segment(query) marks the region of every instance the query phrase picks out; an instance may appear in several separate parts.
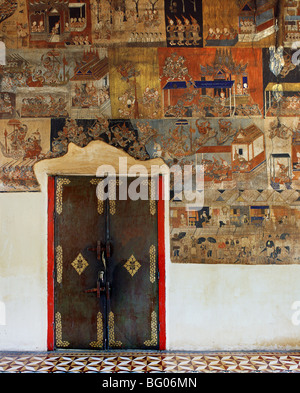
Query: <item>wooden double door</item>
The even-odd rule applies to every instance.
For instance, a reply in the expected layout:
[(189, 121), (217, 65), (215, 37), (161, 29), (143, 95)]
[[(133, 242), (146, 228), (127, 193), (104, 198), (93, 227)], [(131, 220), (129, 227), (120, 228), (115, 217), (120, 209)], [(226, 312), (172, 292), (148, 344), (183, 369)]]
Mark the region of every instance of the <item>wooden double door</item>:
[[(57, 176), (55, 180), (54, 258), (54, 348), (71, 349), (159, 349), (159, 308), (157, 210), (157, 202), (150, 198), (133, 200), (129, 198), (122, 200), (118, 197), (119, 183), (126, 180), (128, 187), (134, 179), (120, 177), (115, 179), (116, 198), (104, 200), (97, 198), (96, 192), (99, 181), (104, 180), (95, 177), (77, 176)], [(150, 196), (152, 187), (157, 185), (146, 179)]]

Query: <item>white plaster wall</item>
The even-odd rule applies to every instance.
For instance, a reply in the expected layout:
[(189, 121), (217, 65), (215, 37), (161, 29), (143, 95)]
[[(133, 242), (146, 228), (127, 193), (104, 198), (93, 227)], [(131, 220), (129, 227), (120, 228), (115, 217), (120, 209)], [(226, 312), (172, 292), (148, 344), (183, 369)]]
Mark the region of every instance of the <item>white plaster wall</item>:
[[(292, 324), (292, 317), (296, 310), (292, 309), (293, 302), (300, 301), (300, 266), (251, 266), (174, 264), (169, 262), (168, 214), (166, 220), (166, 250), (167, 260), (166, 267), (167, 350), (287, 350), (300, 349), (300, 325)], [(0, 350), (47, 350), (47, 199), (45, 193), (1, 193), (0, 198), (0, 294), (1, 310), (5, 306), (5, 318), (0, 317)]]
[[(201, 350), (288, 350), (300, 348), (300, 326), (292, 322), (293, 313), (297, 310), (292, 309), (293, 302), (300, 300), (300, 266), (277, 266), (191, 265), (172, 264), (169, 270), (168, 309), (168, 349)], [(299, 321), (299, 316), (295, 315), (295, 321)]]

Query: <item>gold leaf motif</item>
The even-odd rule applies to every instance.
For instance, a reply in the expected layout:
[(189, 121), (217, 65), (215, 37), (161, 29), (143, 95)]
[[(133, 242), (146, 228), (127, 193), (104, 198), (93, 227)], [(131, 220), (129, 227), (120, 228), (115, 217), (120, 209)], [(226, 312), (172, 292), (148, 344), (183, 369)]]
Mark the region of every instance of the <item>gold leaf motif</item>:
[(57, 179), (56, 190), (56, 212), (59, 214), (63, 213), (62, 212), (62, 201), (63, 185), (68, 184), (70, 184), (70, 180), (66, 178), (59, 178)]
[(109, 182), (109, 210), (111, 215), (114, 215), (116, 212), (116, 206), (115, 193), (115, 189), (118, 184), (119, 186), (119, 180), (117, 179), (110, 179)]
[(109, 329), (109, 346), (114, 347), (118, 347), (122, 346), (122, 342), (121, 341), (117, 341), (115, 340), (114, 323), (114, 316), (113, 312), (110, 312), (109, 315), (108, 323)]
[(149, 250), (150, 258), (150, 282), (153, 283), (155, 282), (156, 278), (156, 247), (153, 245), (151, 245)]
[(155, 215), (156, 211), (156, 200), (155, 196), (156, 192), (155, 179), (150, 179), (146, 180), (143, 180), (142, 183), (144, 185), (148, 184), (149, 190), (149, 195), (148, 193), (149, 199), (149, 205), (150, 213), (151, 215)]
[(155, 215), (156, 213), (156, 201), (155, 196), (156, 190), (155, 185), (155, 181), (154, 179), (150, 179), (149, 181), (150, 193), (150, 213), (151, 215)]
[(56, 312), (55, 317), (55, 321), (56, 339), (56, 346), (59, 347), (67, 347), (69, 346), (69, 342), (67, 341), (63, 341), (62, 338), (62, 329), (61, 314), (60, 312)]
[(84, 270), (85, 270), (88, 265), (88, 263), (82, 255), (80, 252), (74, 261), (71, 264), (79, 275), (81, 275)]
[(89, 345), (92, 347), (103, 348), (103, 327), (102, 316), (101, 312), (98, 312), (97, 315), (97, 339), (96, 341), (92, 341)]
[[(97, 198), (97, 211), (99, 215), (103, 214), (104, 210), (104, 204), (103, 191), (100, 187), (99, 196), (101, 198)], [(90, 183), (94, 185), (98, 185), (101, 180), (102, 182), (102, 179), (94, 179), (90, 180)]]
[(154, 310), (151, 314), (151, 339), (149, 340), (147, 340), (143, 343), (147, 346), (156, 346), (158, 342), (157, 329), (157, 316), (155, 311)]
[[(118, 179), (109, 179), (108, 183), (109, 187), (108, 186), (109, 193), (108, 197), (109, 201), (109, 211), (112, 216), (116, 213), (116, 202), (115, 189), (117, 185), (122, 184), (122, 181)], [(104, 195), (103, 188), (101, 187), (97, 189), (98, 203), (98, 209), (97, 209), (99, 214), (103, 214), (104, 210)], [(100, 181), (104, 181), (103, 180), (102, 178), (98, 179), (94, 179), (90, 180), (90, 184), (98, 185)]]
[(60, 283), (62, 282), (63, 264), (63, 253), (62, 248), (59, 244), (56, 248), (56, 268), (57, 278), (57, 282)]
[(138, 271), (141, 266), (141, 264), (137, 261), (133, 255), (131, 255), (131, 256), (124, 265), (124, 266), (126, 269), (131, 275), (133, 277), (137, 271)]

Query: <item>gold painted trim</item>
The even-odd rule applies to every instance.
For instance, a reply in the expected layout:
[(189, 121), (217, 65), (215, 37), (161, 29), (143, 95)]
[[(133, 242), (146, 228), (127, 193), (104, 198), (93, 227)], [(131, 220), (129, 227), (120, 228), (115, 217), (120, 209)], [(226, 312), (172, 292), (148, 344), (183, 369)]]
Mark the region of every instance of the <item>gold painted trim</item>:
[(148, 187), (149, 193), (148, 192), (149, 202), (149, 210), (151, 215), (155, 215), (156, 213), (156, 202), (155, 193), (156, 195), (155, 179), (149, 179), (141, 181), (144, 186), (145, 185), (148, 183)]
[(116, 213), (116, 201), (114, 200), (109, 200), (110, 214), (113, 215)]
[[(100, 198), (97, 197), (97, 211), (99, 215), (102, 215), (104, 212), (104, 201), (103, 194), (102, 196), (100, 191), (99, 193)], [(89, 181), (91, 182), (90, 183), (94, 185), (98, 185), (99, 183), (102, 179), (93, 179)], [(97, 195), (98, 197), (98, 194)]]
[(58, 245), (56, 248), (56, 272), (57, 282), (60, 283), (62, 282), (63, 266), (63, 253), (62, 246)]
[(154, 310), (151, 314), (151, 339), (149, 340), (147, 340), (143, 343), (147, 346), (157, 346), (158, 342), (157, 327), (157, 316), (155, 311)]
[(156, 281), (156, 247), (153, 245), (151, 245), (149, 250), (150, 260), (150, 282), (153, 283)]
[(149, 189), (150, 199), (149, 197), (150, 205), (150, 213), (151, 215), (155, 215), (156, 213), (156, 200), (155, 196), (156, 190), (155, 183), (155, 179), (150, 179), (149, 181), (149, 185), (150, 191)]
[(114, 322), (114, 315), (112, 311), (111, 313), (110, 311), (108, 320), (109, 332), (109, 346), (112, 347), (118, 347), (122, 346), (122, 342), (120, 341), (116, 341), (115, 339)]
[(56, 346), (59, 347), (68, 347), (70, 343), (67, 341), (63, 341), (62, 338), (62, 329), (61, 314), (60, 312), (56, 312), (55, 317), (55, 321), (56, 339)]
[(116, 186), (120, 184), (119, 181), (119, 179), (109, 179), (109, 211), (111, 215), (114, 215), (116, 212), (116, 202), (115, 198), (116, 198), (113, 192), (114, 188), (116, 189)]
[(97, 339), (96, 341), (92, 341), (89, 345), (92, 347), (94, 347), (102, 349), (103, 347), (103, 325), (102, 316), (101, 312), (98, 312), (97, 315)]
[(63, 213), (62, 212), (63, 203), (62, 203), (63, 185), (68, 184), (70, 184), (70, 179), (64, 178), (59, 178), (57, 179), (56, 190), (56, 212), (59, 214)]

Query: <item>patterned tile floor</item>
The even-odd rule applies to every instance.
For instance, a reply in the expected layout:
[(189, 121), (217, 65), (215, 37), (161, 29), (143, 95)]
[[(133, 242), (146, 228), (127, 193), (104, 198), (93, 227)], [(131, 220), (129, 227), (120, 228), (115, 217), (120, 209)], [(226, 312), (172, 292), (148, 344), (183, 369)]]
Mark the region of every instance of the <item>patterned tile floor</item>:
[(228, 372), (235, 373), (300, 373), (300, 352), (253, 352), (249, 353), (237, 352), (206, 353), (192, 352), (108, 352), (62, 352), (58, 351), (41, 353), (31, 352), (20, 353), (10, 352), (0, 352), (0, 373), (224, 373)]

